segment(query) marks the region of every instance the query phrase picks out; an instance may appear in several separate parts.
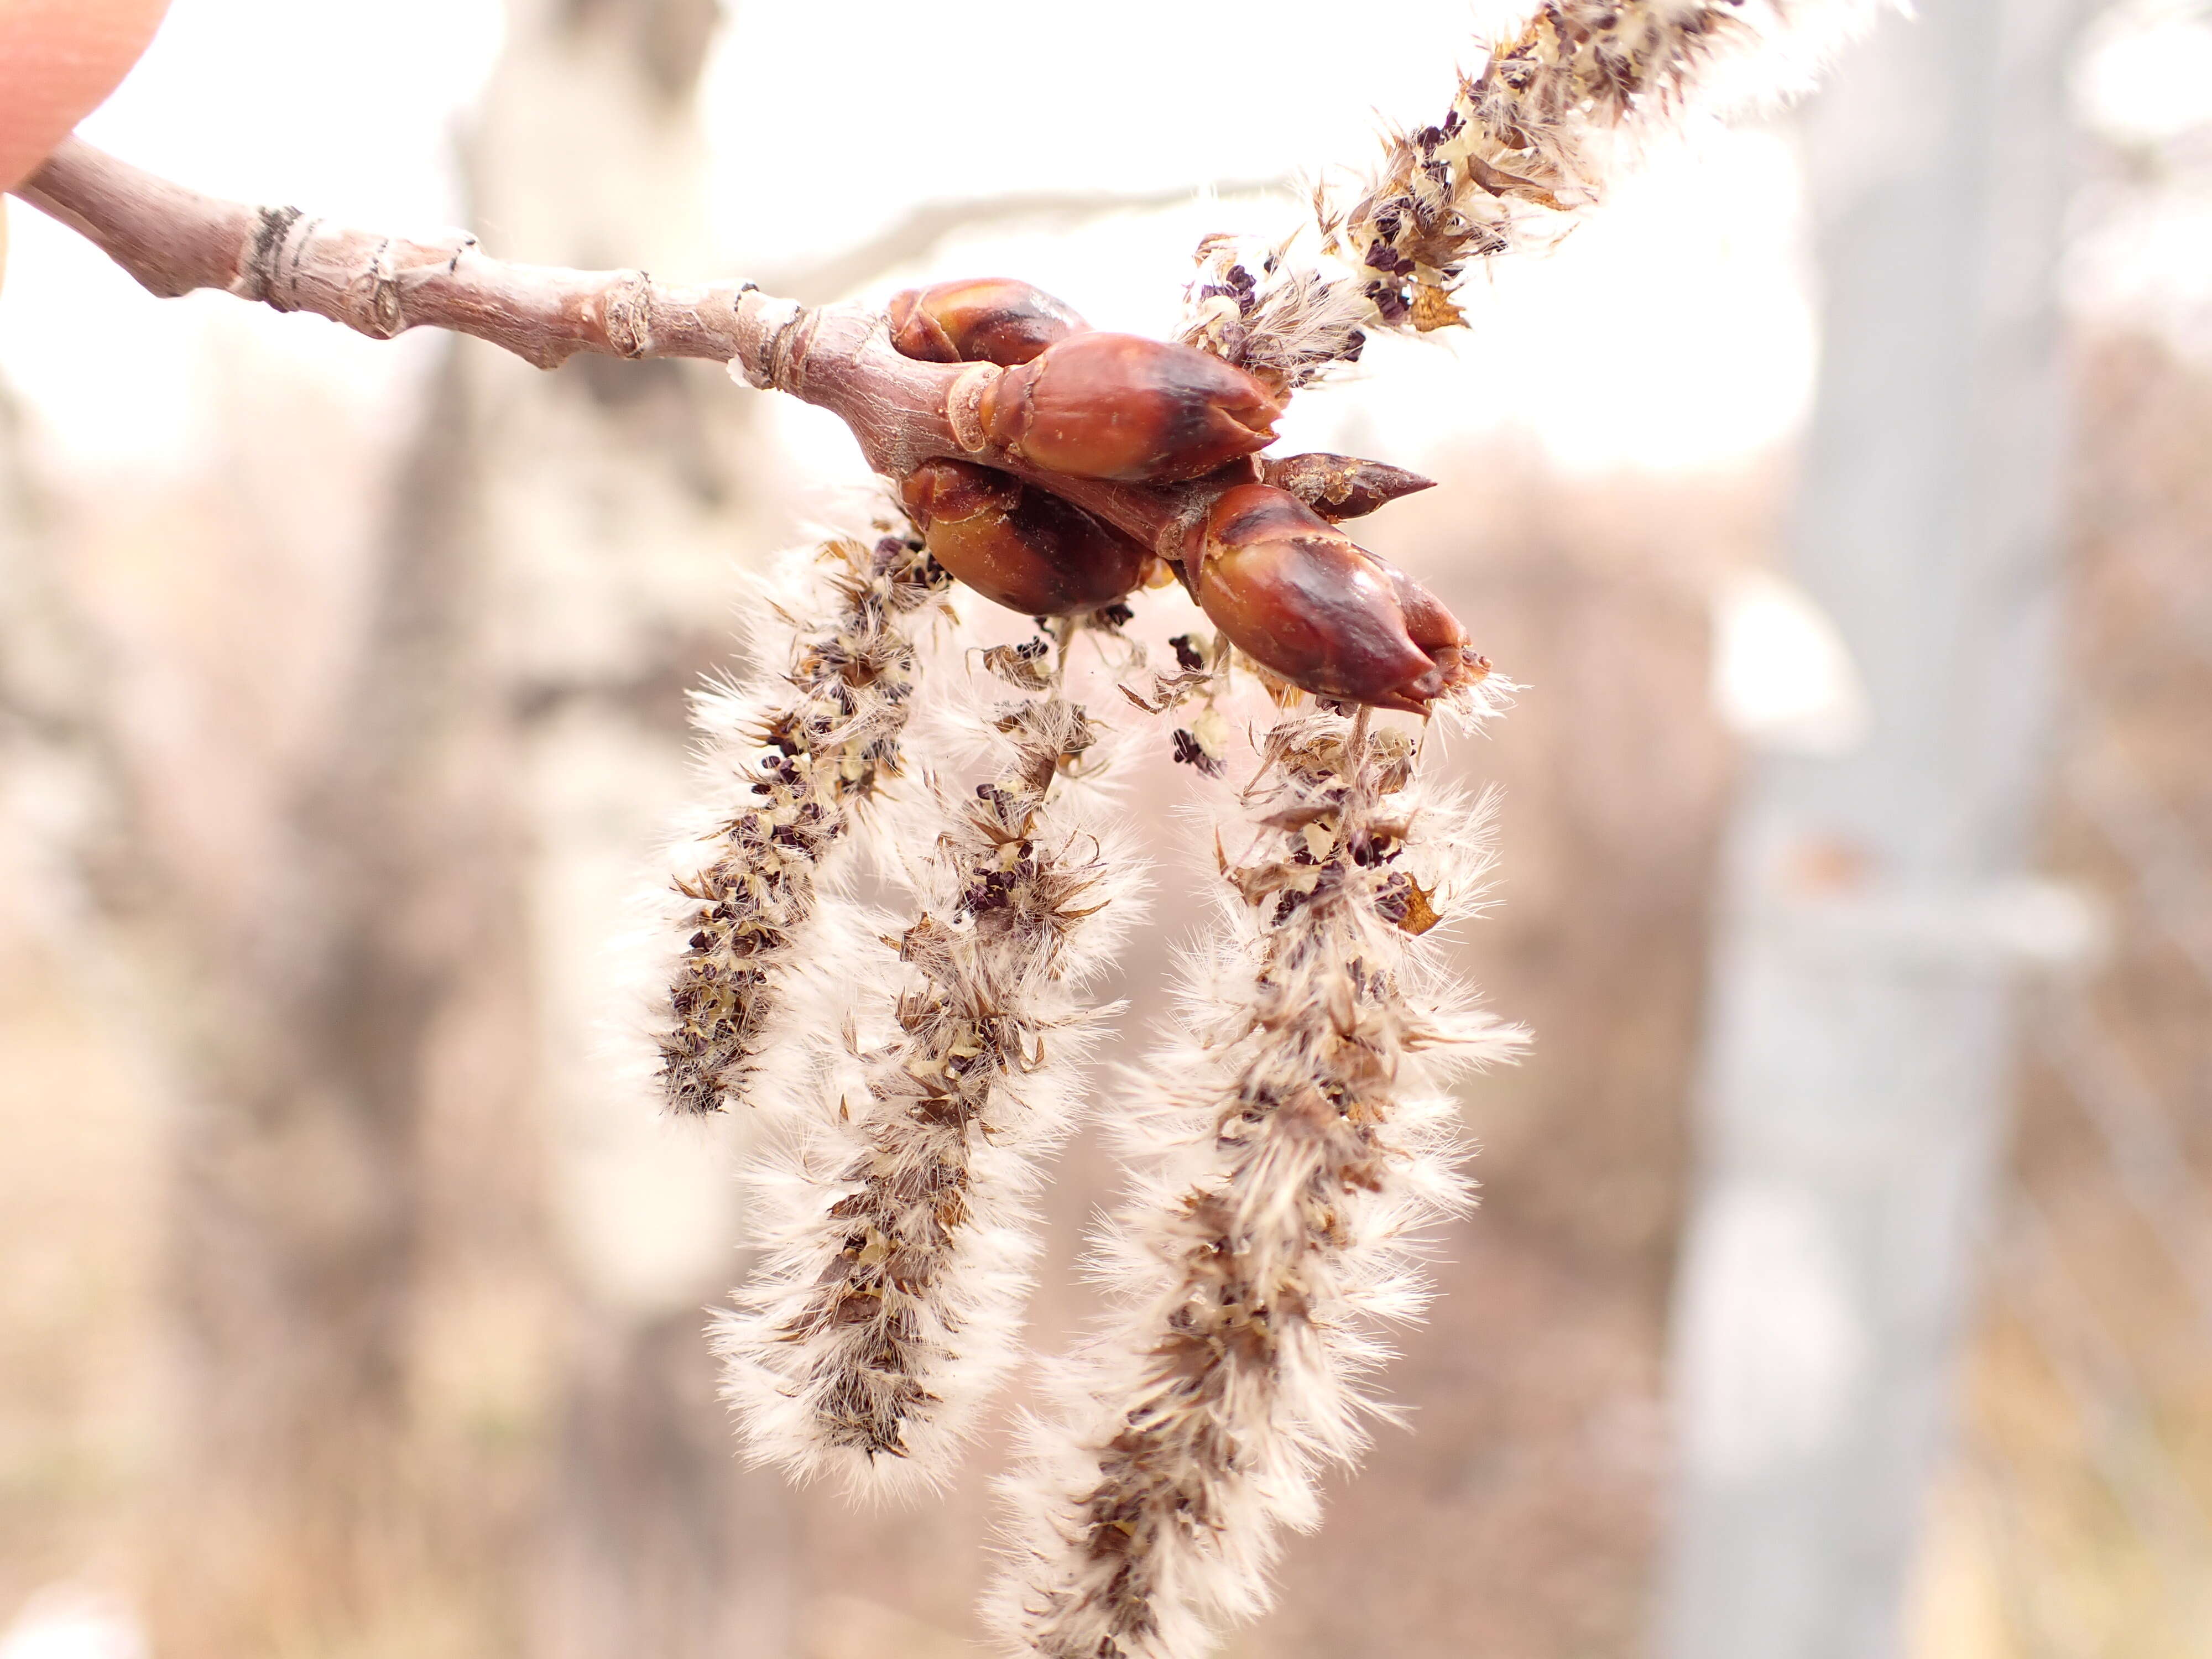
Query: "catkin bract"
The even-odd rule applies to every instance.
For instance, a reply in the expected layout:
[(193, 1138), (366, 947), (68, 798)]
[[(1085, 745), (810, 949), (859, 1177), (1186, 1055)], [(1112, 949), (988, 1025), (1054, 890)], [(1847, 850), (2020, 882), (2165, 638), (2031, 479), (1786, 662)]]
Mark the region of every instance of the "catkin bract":
[(1464, 324), (1454, 295), (1481, 260), (1555, 244), (1628, 173), (1651, 141), (1679, 132), (1692, 118), (1747, 102), (1772, 102), (1802, 88), (1816, 63), (1874, 17), (1881, 0), (1547, 0), (1511, 38), (1492, 44), (1476, 73), (1463, 76), (1437, 123), (1386, 132), (1382, 161), (1347, 187), (1317, 186), (1313, 204), (1324, 263), (1298, 264), (1289, 250), (1218, 235), (1203, 241), (1177, 340), (1217, 355), (1285, 392), (1360, 356), (1370, 330), (1428, 332)]
[(1328, 713), (1286, 716), (1270, 735), (1245, 822), (1225, 832), (1249, 842), (1223, 869), (1225, 923), (1194, 964), (1183, 1030), (1157, 1052), (1114, 1115), (1123, 1151), (1139, 1173), (1097, 1243), (1096, 1272), (1116, 1310), (1055, 1376), (1054, 1407), (1028, 1425), (1026, 1460), (1006, 1486), (1013, 1506), (1006, 1567), (986, 1609), (1009, 1651), (1066, 1659), (1191, 1659), (1207, 1651), (1222, 1626), (1261, 1607), (1281, 1527), (1314, 1523), (1317, 1468), (1359, 1454), (1384, 1324), (1418, 1315), (1427, 1292), (1418, 1265), (1421, 1232), (1468, 1202), (1456, 1108), (1443, 1086), (1452, 1068), (1509, 1056), (1521, 1036), (1470, 1010), (1421, 941), (1442, 915), (1474, 905), (1487, 859), (1484, 805), (1470, 805), (1414, 781), (1408, 736)]
[(830, 539), (809, 560), (775, 573), (751, 609), (754, 657), (768, 666), (753, 683), (712, 684), (695, 702), (704, 787), (692, 830), (671, 853), (672, 902), (666, 924), (682, 941), (656, 1036), (665, 1097), (671, 1111), (694, 1115), (745, 1103), (784, 993), (783, 982), (816, 912), (818, 868), (903, 767), (901, 743), (921, 678), (917, 636), (938, 616), (951, 579), (913, 538), (886, 535), (871, 547), (847, 537)]
[(927, 814), (905, 826), (918, 909), (896, 933), (879, 939), (848, 928), (854, 953), (815, 966), (814, 976), (885, 988), (878, 1041), (856, 1036), (771, 1123), (776, 1132), (754, 1173), (749, 1228), (762, 1255), (759, 1272), (717, 1331), (732, 1399), (755, 1456), (806, 1475), (831, 1472), (858, 1492), (884, 1495), (942, 1481), (986, 1401), (1012, 1361), (1036, 1249), (1031, 1207), (1041, 1160), (1059, 1146), (1082, 1103), (1082, 1061), (1094, 1016), (1080, 993), (1127, 926), (1141, 866), (1104, 822), (1105, 802), (1074, 775), (1099, 767), (1097, 731), (1082, 708), (1054, 687), (987, 705), (979, 716), (987, 781), (964, 790), (941, 776)]

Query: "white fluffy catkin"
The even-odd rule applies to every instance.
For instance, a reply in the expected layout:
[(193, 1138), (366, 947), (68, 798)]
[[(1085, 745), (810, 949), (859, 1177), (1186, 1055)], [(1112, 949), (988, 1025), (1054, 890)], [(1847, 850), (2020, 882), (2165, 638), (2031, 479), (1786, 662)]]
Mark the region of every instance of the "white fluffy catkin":
[(939, 614), (951, 579), (912, 538), (885, 535), (871, 546), (843, 537), (827, 541), (805, 562), (786, 562), (747, 611), (759, 673), (750, 683), (710, 687), (695, 702), (705, 789), (690, 831), (672, 853), (673, 899), (665, 922), (684, 942), (656, 1036), (666, 1103), (678, 1114), (703, 1114), (745, 1102), (792, 963), (817, 909), (817, 867), (854, 827), (855, 809), (872, 802), (902, 766), (900, 740), (914, 704), (919, 672), (916, 637)]
[(1360, 355), (1367, 329), (1433, 331), (1464, 322), (1452, 295), (1477, 260), (1557, 241), (1634, 162), (1640, 148), (1698, 114), (1784, 98), (1802, 90), (1820, 58), (1876, 15), (1882, 0), (1547, 0), (1513, 38), (1492, 45), (1479, 71), (1462, 79), (1441, 122), (1386, 135), (1383, 161), (1348, 192), (1316, 190), (1315, 206), (1324, 251), (1336, 261), (1328, 271), (1288, 264), (1283, 252), (1212, 237), (1203, 243), (1179, 339), (1243, 366), (1287, 390)]
[(1456, 1108), (1443, 1086), (1452, 1069), (1510, 1056), (1522, 1036), (1469, 1009), (1423, 939), (1436, 921), (1475, 905), (1487, 863), (1486, 811), (1419, 782), (1408, 735), (1328, 712), (1286, 715), (1270, 733), (1231, 854), (1222, 858), (1226, 923), (1194, 965), (1186, 1032), (1153, 1055), (1115, 1118), (1137, 1178), (1098, 1241), (1095, 1270), (1117, 1309), (1055, 1376), (1054, 1408), (1028, 1426), (1024, 1462), (1004, 1485), (1013, 1506), (1005, 1569), (986, 1601), (986, 1616), (1011, 1653), (1059, 1659), (1192, 1659), (1208, 1651), (1223, 1626), (1262, 1608), (1281, 1527), (1313, 1524), (1318, 1468), (1358, 1456), (1375, 1403), (1363, 1385), (1388, 1353), (1379, 1328), (1418, 1315), (1427, 1295), (1419, 1261), (1422, 1231), (1468, 1202)]
[(858, 1495), (891, 1496), (942, 1483), (985, 1401), (1011, 1365), (1036, 1249), (1031, 1210), (1040, 1158), (1057, 1148), (1075, 1117), (1091, 1019), (1079, 991), (1118, 944), (1142, 866), (1100, 822), (1105, 803), (1074, 775), (1097, 770), (1097, 732), (1081, 709), (1051, 688), (992, 706), (981, 720), (990, 781), (963, 795), (944, 792), (933, 848), (909, 862), (919, 912), (897, 937), (875, 941), (876, 960), (847, 963), (845, 977), (890, 986), (907, 978), (879, 1042), (851, 1038), (844, 1064), (824, 1070), (812, 1102), (754, 1170), (751, 1230), (762, 1254), (757, 1274), (716, 1330), (727, 1387), (753, 1456), (805, 1478), (830, 1473)]

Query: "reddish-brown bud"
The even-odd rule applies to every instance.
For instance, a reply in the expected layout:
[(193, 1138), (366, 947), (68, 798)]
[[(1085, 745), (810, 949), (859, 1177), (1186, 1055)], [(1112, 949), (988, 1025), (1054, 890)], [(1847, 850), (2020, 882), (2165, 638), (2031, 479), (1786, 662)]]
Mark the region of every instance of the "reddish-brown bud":
[(1010, 367), (1027, 362), (1060, 339), (1087, 330), (1088, 325), (1065, 303), (1028, 283), (1008, 278), (980, 278), (946, 283), (895, 295), (885, 308), (894, 348), (907, 356), (934, 362), (979, 361)]
[(1386, 575), (1398, 600), (1409, 637), (1443, 676), (1446, 688), (1475, 682), (1489, 675), (1492, 665), (1488, 658), (1473, 649), (1464, 628), (1437, 597), (1397, 567), (1363, 549), (1363, 553)]
[(1026, 487), (1006, 473), (969, 463), (942, 459), (927, 462), (900, 482), (901, 499), (922, 531), (928, 550), (956, 578), (995, 602), (1030, 616), (1086, 613), (1120, 599), (1144, 582), (1151, 551), (1048, 493)]
[(983, 390), (978, 411), (983, 435), (1032, 465), (1074, 477), (1132, 482), (1169, 482), (1194, 478), (1267, 445), (1283, 404), (1263, 384), (1243, 370), (1194, 349), (1122, 334), (1088, 332), (1071, 335)]
[(1324, 518), (1335, 521), (1365, 515), (1399, 498), (1434, 486), (1434, 480), (1383, 463), (1326, 453), (1313, 453), (1262, 460), (1264, 481), (1285, 489)]
[(1199, 604), (1235, 645), (1261, 665), (1310, 692), (1419, 714), (1432, 699), (1481, 677), (1488, 664), (1468, 650), (1464, 629), (1425, 589), (1363, 549), (1287, 491), (1267, 484), (1247, 484), (1228, 490), (1214, 502), (1205, 520), (1196, 586)]

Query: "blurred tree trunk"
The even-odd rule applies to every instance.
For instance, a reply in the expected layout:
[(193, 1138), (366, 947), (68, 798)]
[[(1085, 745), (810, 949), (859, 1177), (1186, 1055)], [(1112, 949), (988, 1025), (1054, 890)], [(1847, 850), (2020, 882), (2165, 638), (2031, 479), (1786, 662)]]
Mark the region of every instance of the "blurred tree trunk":
[[(374, 545), (361, 635), (301, 769), (272, 778), (274, 859), (161, 869), (168, 802), (155, 787), (135, 787), (133, 836), (156, 853), (147, 868), (119, 872), (165, 958), (151, 977), (182, 1035), (168, 1272), (182, 1385), (154, 1565), (155, 1638), (165, 1656), (234, 1656), (338, 1647), (359, 1652), (495, 1650), (514, 1617), (501, 1592), (518, 1520), (507, 1457), (441, 1409), (424, 1295), (485, 1246), (501, 1264), (532, 1257), (535, 1155), (514, 1129), (530, 1080), (508, 738), (483, 647), (484, 561), (468, 496), (474, 459), (450, 356)], [(526, 1279), (506, 1294), (528, 1304)]]
[[(182, 1028), (185, 1075), (174, 1146), (173, 1293), (185, 1385), (154, 1569), (156, 1640), (164, 1656), (289, 1652), (775, 1653), (775, 1604), (744, 1591), (775, 1553), (740, 1531), (760, 1499), (733, 1476), (696, 1310), (727, 1277), (726, 1170), (696, 1142), (670, 1143), (642, 1098), (621, 1098), (588, 1051), (613, 988), (601, 967), (637, 857), (683, 779), (682, 687), (724, 631), (719, 599), (732, 494), (714, 440), (738, 395), (707, 368), (590, 362), (552, 380), (464, 342), (450, 346), (372, 549), (362, 633), (343, 641), (327, 726), (298, 771), (267, 784), (283, 817), (255, 868), (153, 869), (132, 884), (168, 969), (155, 981)], [(703, 168), (690, 98), (715, 15), (711, 0), (555, 0), (520, 5), (468, 158), (473, 216), (515, 257), (702, 270)], [(137, 791), (137, 836), (160, 848), (166, 802), (158, 787)]]
[(1866, 678), (1874, 718), (1866, 739), (1840, 756), (1769, 756), (1749, 781), (1735, 815), (1705, 1060), (1700, 1177), (1677, 1291), (1674, 1366), (1683, 1438), (1660, 1650), (1674, 1659), (1888, 1659), (1903, 1650), (1905, 1606), (1963, 1327), (1968, 1263), (2003, 1134), (2013, 945), (2028, 920), (2014, 908), (2040, 794), (2054, 682), (2062, 392), (2052, 268), (2066, 177), (2061, 72), (2075, 18), (2071, 0), (1960, 0), (1884, 26), (1846, 61), (1808, 119), (1825, 325), (1823, 364), (1792, 538), (1791, 572), (1833, 617)]
[[(272, 659), (240, 673), (265, 700), (244, 714), (246, 736), (300, 722), (308, 740), (242, 757), (216, 735), (144, 738), (118, 690), (111, 723), (152, 751), (121, 761), (131, 822), (106, 891), (149, 950), (145, 982), (179, 1054), (168, 1273), (182, 1388), (149, 1568), (155, 1645), (165, 1659), (289, 1652), (761, 1656), (787, 1650), (784, 1493), (736, 1468), (699, 1311), (735, 1277), (728, 1150), (714, 1132), (672, 1133), (646, 1091), (600, 1061), (600, 1029), (629, 989), (611, 955), (641, 860), (686, 782), (685, 688), (726, 648), (729, 566), (749, 539), (738, 520), (744, 396), (712, 366), (580, 361), (554, 378), (462, 341), (445, 354), (342, 620), (319, 631), (241, 575), (270, 554), (280, 567), (345, 562), (339, 505), (328, 548), (235, 498), (212, 508), (222, 563), (206, 593), (150, 591), (131, 602), (132, 624), (179, 634), (177, 678), (193, 686), (236, 640)], [(465, 148), (471, 219), (514, 258), (690, 272), (712, 269), (695, 85), (719, 15), (713, 0), (514, 0), (505, 51)], [(235, 838), (176, 833), (185, 790), (201, 776)], [(264, 471), (283, 442), (249, 422), (237, 440)], [(283, 662), (288, 632), (328, 646)]]
[[(651, 1654), (657, 1659), (773, 1659), (786, 1650), (784, 1494), (778, 1481), (738, 1469), (700, 1311), (734, 1280), (734, 1193), (726, 1136), (741, 1125), (672, 1126), (634, 1068), (626, 1079), (600, 1054), (610, 1017), (642, 1019), (606, 943), (625, 930), (641, 850), (656, 842), (688, 781), (684, 690), (727, 649), (731, 568), (748, 542), (734, 459), (742, 451), (747, 397), (713, 365), (577, 359), (553, 379), (485, 350), (471, 353), (473, 444), (483, 455), (482, 506), (501, 574), (495, 625), (521, 735), (533, 848), (529, 895), (538, 945), (543, 1097), (555, 1131), (556, 1213), (574, 1301), (543, 1570), (532, 1589), (532, 1651), (552, 1659)], [(470, 149), (476, 211), (514, 258), (695, 274), (712, 270), (705, 145), (696, 121), (696, 89), (719, 15), (714, 0), (510, 0), (507, 42)]]

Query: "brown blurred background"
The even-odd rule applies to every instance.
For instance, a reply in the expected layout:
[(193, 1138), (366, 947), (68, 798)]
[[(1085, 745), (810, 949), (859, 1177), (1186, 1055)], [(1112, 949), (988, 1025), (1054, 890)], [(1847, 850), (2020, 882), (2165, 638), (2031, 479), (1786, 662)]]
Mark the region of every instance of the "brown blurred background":
[[(465, 341), (362, 342), (210, 296), (157, 305), (15, 203), (0, 346), (0, 1659), (946, 1656), (971, 1651), (999, 1435), (939, 1506), (869, 1512), (739, 1468), (700, 1327), (735, 1278), (737, 1123), (679, 1131), (601, 1053), (630, 893), (684, 784), (684, 690), (728, 659), (736, 570), (865, 500), (842, 436), (696, 365), (577, 362), (550, 377)], [(1704, 1526), (1670, 1429), (1670, 1311), (1710, 1121), (1714, 975), (1733, 973), (1723, 850), (1770, 767), (1883, 742), (1885, 686), (1840, 606), (1792, 562), (1832, 430), (1813, 371), (1888, 347), (1838, 302), (1819, 194), (1857, 151), (1830, 125), (1701, 135), (1557, 255), (1486, 285), (1461, 349), (1377, 350), (1358, 384), (1320, 394), (1301, 441), (1367, 449), (1443, 481), (1379, 523), (1376, 544), (1439, 586), (1525, 694), (1450, 763), (1503, 788), (1500, 908), (1467, 936), (1466, 971), (1538, 1039), (1527, 1062), (1469, 1089), (1485, 1202), (1439, 1243), (1440, 1301), (1388, 1380), (1411, 1413), (1290, 1551), (1280, 1608), (1232, 1642), (1234, 1655), (1618, 1659), (1653, 1650), (1656, 1607), (1687, 1607), (1681, 1529)], [(1964, 1288), (1919, 1361), (1943, 1391), (1929, 1452), (1880, 1508), (1908, 1571), (1863, 1587), (1875, 1630), (1760, 1651), (1974, 1659), (2212, 1653), (2212, 17), (2179, 5), (2072, 15), (1978, 0), (1942, 25), (2014, 100), (1948, 131), (1970, 152), (2027, 122), (2065, 186), (2020, 200), (1999, 155), (1989, 222), (2027, 241), (2047, 301), (2004, 337), (2062, 363), (2066, 461), (2026, 540), (2051, 549), (2057, 636), (2016, 665), (2037, 738), (2023, 750), (2029, 941), (1991, 970), (2019, 1017), (1983, 1079), (1995, 1180), (1938, 1229)], [(1341, 43), (1334, 12), (1293, 5), (1264, 32), (1203, 8), (1048, 18), (1009, 7), (839, 10), (696, 0), (410, 0), (362, 41), (339, 6), (181, 0), (161, 44), (88, 134), (196, 184), (387, 222), (459, 218), (514, 258), (751, 276), (815, 300), (988, 269), (1031, 274), (1105, 325), (1159, 328), (1203, 229), (1295, 223), (1293, 169), (1361, 157), (1369, 106), (1419, 117), (1469, 39), (1462, 6), (1410, 6), (1393, 40)], [(1054, 1346), (1086, 1313), (1073, 1257), (1116, 1177), (1087, 1137), (1059, 1170), (1035, 1340)], [(1164, 1010), (1176, 927), (1164, 923), (1124, 964), (1132, 1043)], [(1294, 136), (1207, 95), (1225, 64), (1312, 106)], [(1165, 919), (1204, 874), (1165, 811), (1150, 823)], [(1132, 799), (1176, 793), (1164, 764)]]

